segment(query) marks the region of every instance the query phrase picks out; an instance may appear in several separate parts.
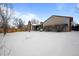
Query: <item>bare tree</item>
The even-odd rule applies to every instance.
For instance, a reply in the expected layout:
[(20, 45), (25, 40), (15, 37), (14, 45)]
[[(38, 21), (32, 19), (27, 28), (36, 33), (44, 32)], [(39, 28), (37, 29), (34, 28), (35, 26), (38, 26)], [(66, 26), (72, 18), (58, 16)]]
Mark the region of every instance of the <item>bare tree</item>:
[(31, 24), (39, 24), (39, 21), (35, 19), (32, 19), (31, 22)]
[(12, 5), (10, 4), (4, 3), (0, 3), (0, 17), (3, 22), (3, 26), (4, 36), (7, 32), (8, 27), (8, 23), (13, 13), (14, 12), (10, 9), (12, 9)]
[[(4, 36), (6, 35), (8, 27), (9, 27), (9, 22), (13, 13), (12, 6), (11, 4), (4, 3), (0, 3), (0, 15), (1, 25), (3, 29), (4, 33), (3, 34), (5, 35), (1, 36), (0, 43), (0, 55), (9, 55), (11, 51), (6, 45), (6, 42), (4, 38), (6, 38)], [(8, 52), (8, 53), (5, 52), (9, 51)], [(1, 51), (2, 51), (2, 52), (1, 53)]]
[(18, 28), (22, 28), (24, 25), (24, 21), (21, 19), (15, 18), (13, 22), (13, 26), (14, 25)]

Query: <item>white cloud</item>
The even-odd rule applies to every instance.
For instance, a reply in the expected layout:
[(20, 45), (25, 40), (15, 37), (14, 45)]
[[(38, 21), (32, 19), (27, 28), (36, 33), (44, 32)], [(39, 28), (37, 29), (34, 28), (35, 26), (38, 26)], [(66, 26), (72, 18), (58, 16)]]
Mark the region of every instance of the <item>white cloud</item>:
[(76, 7), (79, 8), (79, 4), (76, 4)]
[(22, 14), (19, 12), (15, 11), (14, 17), (21, 18), (24, 22), (25, 20), (25, 24), (27, 24), (29, 20), (35, 19), (39, 21), (41, 21), (41, 20), (36, 14), (32, 13)]
[[(14, 18), (21, 18), (24, 22), (25, 20), (25, 24), (27, 24), (29, 20), (35, 19), (39, 21), (41, 21), (41, 20), (37, 15), (33, 13), (21, 14), (20, 12), (12, 10), (8, 8), (9, 13), (10, 12), (13, 12), (12, 18), (16, 17)], [(9, 23), (12, 27), (13, 25), (13, 19), (10, 19)], [(4, 9), (6, 10), (6, 8), (1, 8)]]
[(64, 6), (64, 3), (59, 3), (61, 4), (57, 4), (57, 10), (63, 10)]
[[(27, 24), (29, 20), (35, 19), (39, 21), (42, 21), (42, 18), (38, 17), (38, 15), (33, 13), (29, 13), (23, 14), (22, 13), (12, 9), (8, 8), (9, 14), (12, 12), (13, 12), (12, 17), (12, 18), (16, 17), (14, 18), (21, 18), (24, 22), (25, 20), (25, 24)], [(14, 19), (10, 19), (9, 23), (12, 27), (13, 20)], [(0, 5), (1, 8), (5, 10), (6, 10), (6, 7), (3, 7), (3, 5)]]

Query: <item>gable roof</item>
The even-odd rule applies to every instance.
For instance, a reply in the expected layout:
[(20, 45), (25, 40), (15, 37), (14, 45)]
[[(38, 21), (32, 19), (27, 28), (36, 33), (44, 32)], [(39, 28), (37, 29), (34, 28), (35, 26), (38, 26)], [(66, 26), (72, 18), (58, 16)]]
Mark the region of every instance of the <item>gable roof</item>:
[(61, 17), (70, 18), (74, 18), (70, 16), (63, 16), (57, 15), (54, 15), (50, 16), (46, 21), (45, 19), (44, 23), (48, 20), (53, 17)]

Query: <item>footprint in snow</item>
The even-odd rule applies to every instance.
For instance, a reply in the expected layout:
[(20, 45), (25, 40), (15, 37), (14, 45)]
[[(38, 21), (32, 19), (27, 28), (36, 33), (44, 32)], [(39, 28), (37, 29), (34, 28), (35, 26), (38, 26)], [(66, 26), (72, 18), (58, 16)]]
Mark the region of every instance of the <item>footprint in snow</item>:
[(26, 38), (26, 40), (31, 38), (29, 37), (31, 36), (26, 36), (25, 40)]

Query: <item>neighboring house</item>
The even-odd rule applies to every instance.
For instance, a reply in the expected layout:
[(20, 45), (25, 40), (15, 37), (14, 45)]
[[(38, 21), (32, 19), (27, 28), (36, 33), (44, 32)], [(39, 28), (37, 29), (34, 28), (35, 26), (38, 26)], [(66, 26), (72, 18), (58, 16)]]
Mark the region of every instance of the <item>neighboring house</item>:
[(40, 30), (41, 25), (39, 24), (32, 24), (32, 29), (33, 31), (37, 31)]
[(34, 31), (39, 31), (42, 27), (43, 29), (43, 22), (41, 22), (38, 24), (31, 24), (31, 22), (29, 20), (27, 27), (28, 31), (31, 31), (29, 30)]
[(55, 31), (62, 32), (63, 31), (68, 32), (72, 30), (72, 27), (73, 17), (66, 16), (62, 16), (54, 15), (50, 17), (45, 21), (44, 20), (43, 26), (43, 30), (46, 31)]
[(74, 25), (76, 26), (72, 26), (72, 30), (75, 31), (79, 31), (79, 24)]

